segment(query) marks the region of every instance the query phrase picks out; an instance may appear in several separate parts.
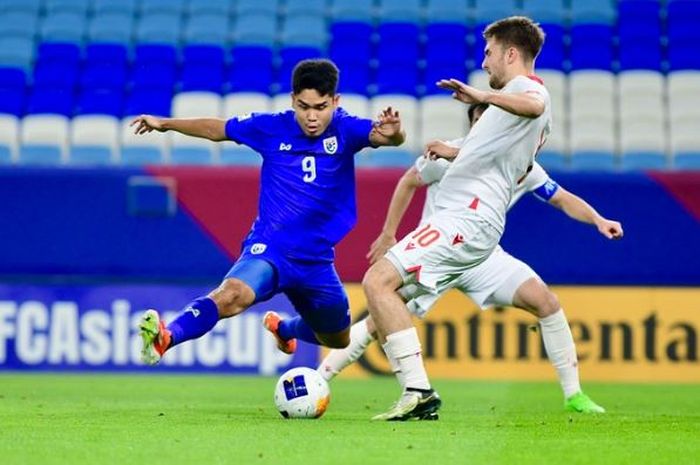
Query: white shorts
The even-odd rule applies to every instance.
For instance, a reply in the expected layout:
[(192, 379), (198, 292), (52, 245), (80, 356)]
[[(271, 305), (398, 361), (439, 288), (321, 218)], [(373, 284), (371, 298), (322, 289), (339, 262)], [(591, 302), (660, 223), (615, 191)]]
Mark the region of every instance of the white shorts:
[(467, 211), (458, 216), (451, 212), (440, 212), (432, 216), (390, 249), (385, 256), (401, 274), (404, 284), (416, 283), (434, 293), (440, 293), (449, 288), (454, 287), (454, 281), (470, 269), (485, 261), (497, 246), (500, 239), (500, 232), (488, 222), (472, 211)]
[[(466, 271), (454, 281), (452, 287), (457, 289), (472, 299), (477, 305), (483, 309), (493, 306), (511, 306), (516, 291), (524, 282), (531, 278), (540, 279), (536, 272), (526, 264), (507, 253), (498, 245), (493, 253), (483, 262)], [(409, 312), (419, 317), (423, 318), (430, 309), (447, 289), (438, 292), (434, 292), (427, 288), (415, 283), (402, 286), (398, 292), (406, 300)]]

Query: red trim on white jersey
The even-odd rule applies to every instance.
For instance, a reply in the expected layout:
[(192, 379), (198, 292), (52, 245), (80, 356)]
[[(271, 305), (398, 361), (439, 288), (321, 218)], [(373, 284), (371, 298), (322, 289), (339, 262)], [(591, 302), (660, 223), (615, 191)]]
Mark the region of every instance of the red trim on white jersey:
[(422, 267), (422, 265), (416, 265), (407, 269), (406, 268), (406, 272), (410, 274), (411, 273), (415, 273), (415, 277), (417, 282), (420, 283), (420, 274)]
[(527, 75), (526, 77), (534, 81), (540, 83), (538, 84), (544, 85), (544, 81), (538, 76), (533, 74), (531, 75)]

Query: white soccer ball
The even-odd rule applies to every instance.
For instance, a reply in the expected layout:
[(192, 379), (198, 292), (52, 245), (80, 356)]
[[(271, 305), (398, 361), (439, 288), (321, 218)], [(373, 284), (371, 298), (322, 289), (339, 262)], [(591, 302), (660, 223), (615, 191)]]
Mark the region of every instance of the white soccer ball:
[(297, 367), (289, 370), (280, 377), (275, 388), (274, 401), (279, 412), (285, 418), (319, 418), (326, 410), (330, 400), (330, 390), (327, 382), (316, 370), (305, 367)]

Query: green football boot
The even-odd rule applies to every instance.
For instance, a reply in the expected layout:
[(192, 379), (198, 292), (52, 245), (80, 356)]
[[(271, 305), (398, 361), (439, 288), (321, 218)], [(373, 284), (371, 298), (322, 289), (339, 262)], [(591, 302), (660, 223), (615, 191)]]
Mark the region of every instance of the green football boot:
[(601, 406), (597, 404), (589, 397), (581, 391), (578, 392), (565, 400), (565, 410), (574, 412), (585, 413), (605, 413), (605, 409)]

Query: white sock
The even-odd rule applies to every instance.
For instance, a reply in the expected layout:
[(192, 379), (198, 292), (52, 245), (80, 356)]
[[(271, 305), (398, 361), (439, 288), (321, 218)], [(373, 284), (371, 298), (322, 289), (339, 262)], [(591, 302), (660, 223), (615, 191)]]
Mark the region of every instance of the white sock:
[(390, 361), (394, 360), (403, 379), (403, 386), (407, 388), (430, 389), (430, 383), (423, 363), (421, 351), (421, 346), (416, 329), (414, 327), (400, 331), (387, 335), (386, 342), (383, 346), (385, 352)]
[(567, 398), (581, 390), (579, 380), (577, 356), (574, 341), (565, 315), (562, 308), (557, 312), (539, 320), (540, 326), (545, 347), (550, 361), (557, 371), (559, 379), (565, 398)]
[[(398, 360), (392, 357), (387, 354), (387, 358), (389, 362), (392, 371), (399, 383), (403, 392), (406, 386), (406, 382), (404, 374), (401, 370), (399, 365)], [(386, 353), (386, 348), (385, 351)]]
[(326, 381), (329, 381), (342, 371), (346, 367), (360, 358), (365, 351), (367, 347), (374, 339), (368, 331), (366, 318), (352, 325), (350, 333), (350, 343), (345, 349), (332, 349), (320, 364), (317, 370)]

